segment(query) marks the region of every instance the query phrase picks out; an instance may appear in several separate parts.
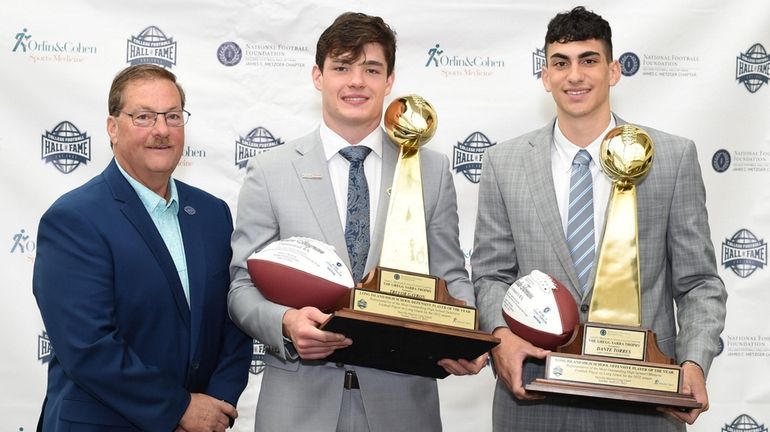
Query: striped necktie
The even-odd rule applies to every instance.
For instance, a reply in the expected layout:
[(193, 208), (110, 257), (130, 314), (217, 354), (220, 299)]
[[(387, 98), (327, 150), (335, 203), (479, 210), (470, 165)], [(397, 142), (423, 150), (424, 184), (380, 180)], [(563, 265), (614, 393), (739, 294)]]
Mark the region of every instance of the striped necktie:
[(592, 156), (582, 148), (575, 157), (572, 164), (571, 172), (567, 230), (567, 241), (580, 284), (580, 291), (584, 294), (590, 284), (588, 279), (593, 266), (595, 253), (593, 204), (593, 193), (592, 178), (589, 166)]
[(356, 283), (362, 279), (368, 255), (370, 243), (370, 220), (369, 191), (364, 169), (363, 162), (370, 152), (371, 148), (361, 145), (344, 147), (338, 152), (350, 162), (348, 183), (346, 225), (344, 234), (350, 260), (353, 278)]

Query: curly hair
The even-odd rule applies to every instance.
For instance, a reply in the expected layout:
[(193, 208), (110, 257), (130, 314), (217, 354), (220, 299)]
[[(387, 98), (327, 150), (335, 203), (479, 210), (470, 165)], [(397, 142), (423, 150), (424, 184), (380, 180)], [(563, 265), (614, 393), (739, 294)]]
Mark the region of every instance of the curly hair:
[(599, 15), (591, 11), (586, 10), (584, 6), (577, 6), (570, 11), (558, 14), (549, 22), (547, 32), (545, 38), (545, 50), (552, 43), (563, 43), (596, 39), (603, 43), (608, 61), (613, 60), (612, 51), (612, 35), (611, 28), (608, 22)]

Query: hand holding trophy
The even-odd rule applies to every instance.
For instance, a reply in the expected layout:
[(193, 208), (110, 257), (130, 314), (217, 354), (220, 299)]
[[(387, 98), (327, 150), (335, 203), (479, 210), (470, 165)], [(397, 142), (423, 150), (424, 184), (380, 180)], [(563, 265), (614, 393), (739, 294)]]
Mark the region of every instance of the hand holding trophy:
[(495, 346), (500, 340), (479, 330), (476, 310), (449, 296), (445, 281), (430, 274), (428, 249), (419, 148), (434, 135), (438, 118), (432, 106), (420, 96), (410, 95), (395, 99), (386, 110), (384, 120), (386, 131), (391, 139), (400, 149), (391, 191), (379, 266), (369, 273), (360, 284), (341, 300), (332, 316), (321, 328), (326, 330), (344, 334), (355, 342), (350, 347), (336, 350), (327, 360), (417, 375), (442, 378), (449, 374), (436, 363), (441, 359), (474, 359)]

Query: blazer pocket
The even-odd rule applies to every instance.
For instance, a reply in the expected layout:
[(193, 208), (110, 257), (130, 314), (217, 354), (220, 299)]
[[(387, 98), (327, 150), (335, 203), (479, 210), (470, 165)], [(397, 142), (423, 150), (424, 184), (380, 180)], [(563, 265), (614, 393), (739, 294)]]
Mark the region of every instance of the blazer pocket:
[(111, 409), (101, 404), (95, 402), (69, 399), (63, 399), (60, 412), (60, 419), (72, 422), (91, 424), (124, 428), (127, 430), (136, 430), (136, 428), (123, 417)]

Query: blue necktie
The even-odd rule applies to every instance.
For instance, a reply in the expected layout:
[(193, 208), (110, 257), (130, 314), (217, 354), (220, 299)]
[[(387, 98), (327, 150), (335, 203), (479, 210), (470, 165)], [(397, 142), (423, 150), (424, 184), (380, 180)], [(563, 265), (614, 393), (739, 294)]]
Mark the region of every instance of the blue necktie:
[(346, 224), (345, 229), (345, 239), (351, 264), (353, 279), (357, 282), (362, 279), (367, 259), (370, 243), (370, 224), (369, 191), (364, 169), (363, 162), (372, 149), (365, 146), (358, 145), (344, 148), (338, 152), (350, 162), (348, 183)]
[(593, 265), (595, 252), (592, 178), (589, 166), (592, 157), (586, 150), (580, 149), (573, 161), (571, 171), (568, 218), (567, 227), (567, 241), (580, 284), (580, 291), (585, 292), (589, 284), (589, 278)]

